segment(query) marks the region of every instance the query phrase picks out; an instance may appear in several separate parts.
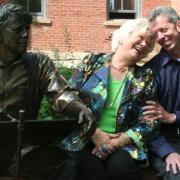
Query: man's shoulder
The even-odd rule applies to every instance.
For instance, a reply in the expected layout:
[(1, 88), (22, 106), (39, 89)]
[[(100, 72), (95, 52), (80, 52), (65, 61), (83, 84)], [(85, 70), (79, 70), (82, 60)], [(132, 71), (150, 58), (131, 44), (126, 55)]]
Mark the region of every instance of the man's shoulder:
[(155, 65), (158, 65), (159, 64), (160, 66), (161, 62), (161, 53), (160, 52), (157, 54), (149, 60), (146, 64), (147, 67), (151, 67)]
[(35, 70), (36, 68), (36, 70), (39, 69), (55, 69), (55, 65), (54, 63), (47, 55), (39, 53), (27, 52), (28, 53), (24, 54), (23, 58), (26, 62), (26, 64), (30, 67)]
[(50, 60), (50, 59), (46, 54), (40, 53), (30, 52), (28, 52), (24, 54), (24, 58), (28, 59), (26, 60), (32, 60), (30, 59), (34, 60), (38, 60), (36, 59), (43, 60)]
[(161, 51), (149, 60), (145, 65), (145, 67), (150, 68), (153, 70), (157, 70), (161, 69), (162, 63), (163, 65), (164, 53), (162, 49)]
[(42, 53), (41, 53), (28, 52), (24, 54), (23, 59), (29, 64), (34, 64), (39, 65), (37, 64), (46, 65), (52, 65), (53, 63), (53, 61), (46, 55)]

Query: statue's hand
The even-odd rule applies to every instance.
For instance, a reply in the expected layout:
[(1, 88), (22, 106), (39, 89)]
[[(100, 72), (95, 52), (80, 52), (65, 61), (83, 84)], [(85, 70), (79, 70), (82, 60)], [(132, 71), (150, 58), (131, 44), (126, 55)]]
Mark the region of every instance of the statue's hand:
[(91, 137), (95, 131), (96, 127), (96, 123), (95, 118), (94, 118), (92, 113), (90, 109), (85, 106), (83, 107), (82, 105), (81, 110), (79, 113), (79, 118), (78, 122), (83, 130), (86, 135), (86, 136)]
[(77, 119), (80, 126), (80, 129), (82, 138), (90, 138), (93, 134), (95, 132), (96, 126), (96, 122), (90, 109), (85, 105), (81, 102), (77, 100), (74, 100), (68, 104), (64, 110), (64, 113), (69, 116), (74, 117)]

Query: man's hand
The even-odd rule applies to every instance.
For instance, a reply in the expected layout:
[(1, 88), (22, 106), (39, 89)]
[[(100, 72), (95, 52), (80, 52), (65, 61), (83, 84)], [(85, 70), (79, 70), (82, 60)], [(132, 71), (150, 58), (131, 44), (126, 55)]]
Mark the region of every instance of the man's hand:
[(144, 113), (143, 111), (144, 119), (147, 120), (158, 120), (158, 119), (165, 123), (169, 123), (170, 124), (175, 122), (176, 120), (176, 115), (174, 114), (168, 113), (158, 102), (152, 101), (146, 101), (147, 106), (146, 104), (143, 108)]
[(174, 153), (169, 154), (166, 158), (165, 160), (166, 162), (166, 171), (169, 172), (171, 167), (172, 169), (174, 174), (177, 174), (178, 170), (180, 170), (180, 155), (179, 154), (174, 152)]

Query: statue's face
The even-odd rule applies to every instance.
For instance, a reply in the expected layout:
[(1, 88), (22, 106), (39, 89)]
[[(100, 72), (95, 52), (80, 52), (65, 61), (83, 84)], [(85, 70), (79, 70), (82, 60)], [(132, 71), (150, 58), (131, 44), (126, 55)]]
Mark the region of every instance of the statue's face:
[(4, 46), (5, 49), (15, 54), (21, 55), (22, 54), (25, 52), (26, 52), (27, 46), (28, 46), (29, 34), (30, 25), (23, 21), (23, 19), (18, 15), (14, 14), (14, 15), (8, 18), (8, 21), (4, 27), (2, 31), (3, 42)]

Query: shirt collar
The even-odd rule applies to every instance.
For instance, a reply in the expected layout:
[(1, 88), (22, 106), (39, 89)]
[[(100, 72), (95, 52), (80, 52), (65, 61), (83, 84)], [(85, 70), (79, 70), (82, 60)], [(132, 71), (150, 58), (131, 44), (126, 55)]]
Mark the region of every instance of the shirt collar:
[(171, 57), (170, 56), (166, 50), (162, 48), (161, 51), (161, 58), (162, 60), (161, 67), (163, 67), (171, 61)]
[(180, 63), (180, 58), (174, 59), (176, 58), (172, 58), (168, 52), (164, 49), (162, 47), (161, 52), (161, 56), (162, 62), (161, 67), (163, 67), (167, 64), (172, 61), (175, 61)]
[(177, 58), (177, 61), (180, 62), (180, 58)]

